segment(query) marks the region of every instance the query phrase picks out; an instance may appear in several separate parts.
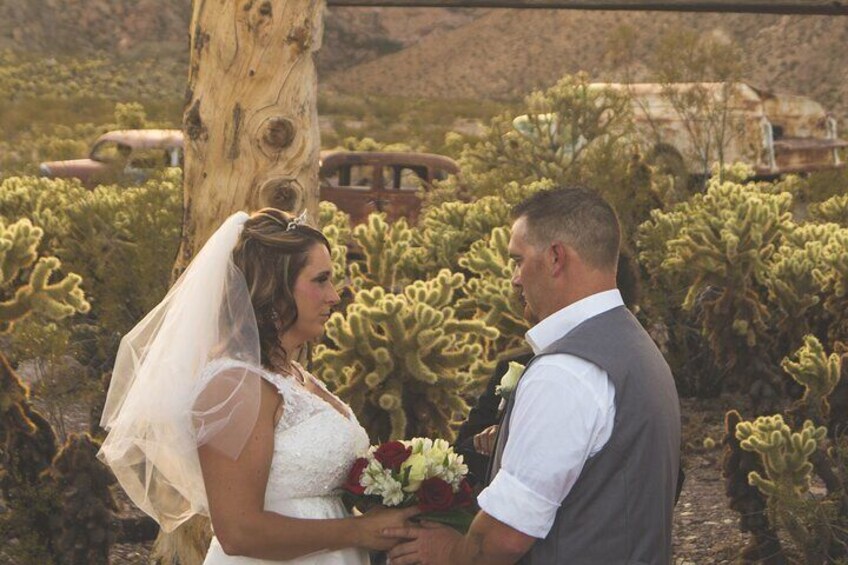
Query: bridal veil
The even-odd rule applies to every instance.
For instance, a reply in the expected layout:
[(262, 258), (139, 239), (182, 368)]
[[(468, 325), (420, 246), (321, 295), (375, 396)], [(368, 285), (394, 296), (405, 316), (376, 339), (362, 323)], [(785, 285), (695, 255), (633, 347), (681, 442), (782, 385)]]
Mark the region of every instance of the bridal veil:
[[(257, 420), (260, 401), (260, 380), (254, 368), (260, 367), (260, 349), (257, 325), (244, 277), (232, 260), (232, 254), (248, 215), (241, 212), (228, 218), (207, 242), (162, 301), (121, 341), (101, 421), (108, 434), (98, 455), (109, 466), (133, 502), (156, 520), (165, 531), (171, 531), (195, 513), (209, 514), (197, 449), (208, 444), (232, 459), (238, 458)], [(216, 373), (205, 370), (212, 361), (223, 358), (242, 361), (238, 368)]]

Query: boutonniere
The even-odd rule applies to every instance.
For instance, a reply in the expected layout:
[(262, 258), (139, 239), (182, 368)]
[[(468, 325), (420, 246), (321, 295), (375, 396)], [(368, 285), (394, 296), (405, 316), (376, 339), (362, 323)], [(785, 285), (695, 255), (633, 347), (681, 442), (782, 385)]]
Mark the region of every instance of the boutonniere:
[(515, 389), (520, 378), (526, 367), (518, 362), (510, 362), (507, 370), (501, 379), (499, 385), (496, 386), (495, 393), (501, 397), (501, 401), (499, 407), (500, 412), (506, 407), (506, 402)]

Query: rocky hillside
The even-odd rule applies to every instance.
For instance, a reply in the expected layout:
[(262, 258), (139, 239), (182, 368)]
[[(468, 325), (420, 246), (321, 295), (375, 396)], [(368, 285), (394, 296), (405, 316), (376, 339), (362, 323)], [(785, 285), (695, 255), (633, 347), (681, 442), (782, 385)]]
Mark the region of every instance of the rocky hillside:
[[(747, 79), (758, 86), (812, 96), (843, 117), (848, 116), (848, 58), (843, 53), (848, 41), (848, 17), (799, 17), (754, 15), (512, 10), (348, 8), (332, 8), (326, 15), (324, 45), (319, 57), (319, 71), (323, 88), (354, 95), (367, 93), (432, 98), (515, 99), (535, 88), (551, 85), (563, 74), (586, 69), (596, 80), (621, 81), (625, 72), (608, 55), (610, 44), (627, 26), (636, 37), (632, 59), (636, 79), (647, 79), (644, 62), (650, 59), (659, 38), (671, 30), (686, 29), (723, 36), (744, 48), (749, 70)], [(57, 54), (113, 53), (134, 58), (186, 57), (187, 31), (191, 14), (190, 0), (0, 0), (0, 48)]]
[[(114, 55), (132, 58), (166, 56), (187, 58), (188, 32), (191, 16), (191, 0), (0, 0), (0, 48), (50, 55)], [(430, 36), (437, 36), (463, 26), (483, 15), (485, 11), (461, 9), (399, 9), (386, 11), (372, 8), (336, 8), (326, 11), (324, 45), (319, 57), (319, 70), (328, 73), (403, 50)]]
[(636, 62), (636, 80), (645, 80), (647, 75), (641, 61), (649, 60), (659, 37), (671, 30), (686, 29), (719, 35), (735, 42), (744, 50), (749, 70), (747, 80), (762, 87), (812, 96), (844, 117), (848, 112), (848, 57), (843, 56), (848, 40), (848, 17), (793, 17), (787, 16), (561, 11), (533, 11), (493, 10), (461, 27), (435, 37), (425, 38), (418, 44), (329, 77), (327, 84), (334, 88), (393, 95), (413, 93), (426, 97), (491, 98), (515, 98), (535, 88), (549, 86), (562, 74), (585, 70), (599, 81), (621, 81), (625, 74), (608, 56), (610, 42), (627, 26), (635, 34), (637, 47), (631, 58)]
[(186, 0), (167, 1), (159, 0), (1, 0), (0, 5), (0, 49), (7, 48), (52, 54), (73, 54), (80, 55), (93, 53), (136, 54), (157, 55), (165, 50), (182, 49), (187, 45), (187, 32), (191, 14), (191, 3)]

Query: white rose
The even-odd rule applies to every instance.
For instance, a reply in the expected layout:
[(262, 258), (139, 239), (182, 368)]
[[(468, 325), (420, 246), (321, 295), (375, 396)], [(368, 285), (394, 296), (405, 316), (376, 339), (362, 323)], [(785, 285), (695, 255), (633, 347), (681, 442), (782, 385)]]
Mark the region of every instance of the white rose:
[(501, 379), (500, 384), (495, 388), (495, 393), (507, 399), (516, 387), (519, 379), (525, 370), (525, 366), (515, 362), (510, 362), (507, 371)]

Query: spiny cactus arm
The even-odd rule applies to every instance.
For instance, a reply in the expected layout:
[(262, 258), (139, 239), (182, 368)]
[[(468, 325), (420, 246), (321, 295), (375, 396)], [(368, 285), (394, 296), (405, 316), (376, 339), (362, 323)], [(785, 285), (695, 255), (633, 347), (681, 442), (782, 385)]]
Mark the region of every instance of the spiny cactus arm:
[(793, 433), (783, 420), (782, 416), (778, 415), (761, 417), (753, 422), (740, 422), (736, 429), (736, 436), (740, 441), (742, 449), (759, 453), (762, 457), (766, 476), (752, 473), (751, 480), (759, 487), (763, 486), (769, 491), (763, 490), (765, 495), (774, 495), (775, 489), (785, 494), (787, 489), (800, 493), (806, 492), (809, 488), (813, 466), (809, 459), (826, 436), (827, 430), (822, 426), (817, 427), (809, 420), (805, 422), (801, 431)]
[(0, 224), (0, 284), (11, 284), (18, 275), (21, 270), (28, 267), (34, 263), (37, 257), (37, 248), (43, 236), (43, 229), (33, 226), (29, 220), (24, 218), (7, 227)]
[(500, 336), (500, 332), (497, 328), (487, 324), (485, 320), (477, 320), (459, 319), (451, 318), (445, 323), (444, 328), (446, 332), (460, 334), (470, 334), (477, 338), (481, 338), (487, 340), (492, 340), (496, 339)]
[(813, 203), (808, 207), (809, 217), (811, 221), (826, 223), (831, 222), (839, 224), (848, 228), (848, 195), (842, 195), (837, 195), (820, 203)]
[(338, 226), (330, 223), (321, 230), (330, 243), (330, 249), (332, 264), (332, 276), (333, 284), (338, 288), (344, 285), (346, 277), (347, 267), (347, 257), (348, 249)]
[(764, 283), (768, 290), (769, 301), (775, 304), (780, 312), (780, 323), (786, 335), (797, 335), (809, 329), (808, 317), (815, 314), (810, 311), (821, 303), (820, 288), (813, 273), (819, 263), (823, 243), (817, 241), (803, 244), (803, 246), (789, 245), (780, 246), (774, 256), (764, 277)]
[(0, 303), (0, 331), (10, 329), (12, 324), (32, 312), (37, 312), (51, 319), (57, 320), (65, 318), (79, 312), (83, 313), (88, 311), (90, 307), (80, 286), (81, 279), (78, 275), (71, 273), (57, 283), (49, 284), (49, 276), (61, 266), (59, 260), (54, 257), (40, 259), (31, 273), (29, 283), (19, 288), (11, 299)]
[(54, 257), (40, 259), (36, 265), (30, 278), (30, 283), (33, 288), (33, 306), (35, 310), (53, 319), (60, 319), (78, 313), (85, 313), (89, 311), (90, 305), (85, 299), (84, 293), (80, 287), (82, 280), (79, 276), (73, 273), (68, 274), (61, 280), (53, 284), (49, 284), (49, 278), (60, 266), (59, 260)]
[(802, 398), (796, 405), (807, 417), (812, 419), (816, 424), (823, 425), (827, 423), (830, 411), (828, 397), (833, 391), (840, 380), (841, 372), (841, 356), (835, 353), (827, 356), (821, 343), (814, 335), (807, 335), (804, 339), (804, 345), (794, 355), (795, 361), (790, 357), (785, 357), (781, 364), (782, 368), (797, 382), (806, 388)]
[(372, 394), (375, 398), (377, 407), (388, 414), (390, 427), (390, 439), (404, 439), (407, 429), (408, 422), (404, 408), (403, 397), (404, 399), (404, 383), (399, 379), (392, 379), (387, 382), (386, 387), (381, 391), (374, 390)]
[(403, 353), (403, 361), (404, 367), (409, 374), (418, 380), (434, 386), (439, 380), (439, 375), (426, 365), (417, 351), (410, 350)]

